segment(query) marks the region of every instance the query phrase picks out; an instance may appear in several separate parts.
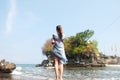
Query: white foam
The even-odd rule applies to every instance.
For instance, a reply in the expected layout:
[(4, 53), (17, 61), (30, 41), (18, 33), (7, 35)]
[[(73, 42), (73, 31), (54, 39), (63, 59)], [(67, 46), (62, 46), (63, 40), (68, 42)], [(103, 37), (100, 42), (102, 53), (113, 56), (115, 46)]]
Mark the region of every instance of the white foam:
[(22, 67), (16, 67), (17, 72), (18, 71), (21, 71), (22, 69)]
[(54, 67), (44, 67), (47, 69), (54, 69)]
[(22, 71), (22, 67), (16, 67), (16, 69), (10, 74), (21, 75), (22, 74), (21, 69)]
[(32, 78), (38, 80), (55, 80), (53, 78), (49, 78), (40, 76), (38, 76), (31, 74), (25, 74), (22, 76), (25, 76), (29, 78)]
[(23, 72), (14, 71), (10, 74), (21, 75), (22, 73)]
[(120, 80), (120, 78), (87, 78), (89, 79), (84, 79), (87, 80)]
[(111, 67), (120, 67), (120, 65), (112, 65), (106, 64), (106, 66)]

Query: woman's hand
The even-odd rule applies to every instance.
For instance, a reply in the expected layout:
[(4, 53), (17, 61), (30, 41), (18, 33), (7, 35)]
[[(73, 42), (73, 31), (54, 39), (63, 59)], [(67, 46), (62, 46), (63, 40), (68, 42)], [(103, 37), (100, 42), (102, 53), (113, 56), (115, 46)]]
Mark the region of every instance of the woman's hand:
[(54, 46), (55, 42), (55, 41), (56, 40), (52, 39), (52, 43)]

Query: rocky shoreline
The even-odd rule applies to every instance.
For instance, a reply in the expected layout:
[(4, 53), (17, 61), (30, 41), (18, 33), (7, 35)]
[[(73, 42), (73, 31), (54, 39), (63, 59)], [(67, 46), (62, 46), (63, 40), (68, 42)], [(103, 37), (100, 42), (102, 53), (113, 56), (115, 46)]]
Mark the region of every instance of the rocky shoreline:
[[(97, 57), (97, 59), (92, 59), (92, 62), (87, 62), (89, 63), (83, 62), (77, 62), (77, 63), (73, 61), (74, 62), (69, 61), (68, 64), (65, 65), (65, 67), (104, 67), (108, 64), (109, 65), (120, 65), (120, 57), (116, 56), (104, 56), (100, 57)], [(37, 64), (34, 66), (39, 67), (53, 67), (54, 65), (53, 60), (52, 62), (48, 60), (42, 60), (44, 61), (40, 64)]]
[(12, 73), (12, 71), (16, 68), (16, 64), (6, 61), (4, 60), (6, 59), (4, 59), (0, 61), (0, 73)]

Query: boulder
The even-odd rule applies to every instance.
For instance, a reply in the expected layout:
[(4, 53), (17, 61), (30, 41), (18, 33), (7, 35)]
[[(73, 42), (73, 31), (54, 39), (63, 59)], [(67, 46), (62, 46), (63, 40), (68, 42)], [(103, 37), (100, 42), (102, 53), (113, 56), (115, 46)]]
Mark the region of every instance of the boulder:
[(16, 67), (17, 66), (13, 63), (3, 60), (1, 60), (0, 63), (0, 73), (11, 73)]
[(37, 64), (34, 66), (39, 67), (48, 67), (49, 65), (49, 60), (43, 60), (41, 64)]

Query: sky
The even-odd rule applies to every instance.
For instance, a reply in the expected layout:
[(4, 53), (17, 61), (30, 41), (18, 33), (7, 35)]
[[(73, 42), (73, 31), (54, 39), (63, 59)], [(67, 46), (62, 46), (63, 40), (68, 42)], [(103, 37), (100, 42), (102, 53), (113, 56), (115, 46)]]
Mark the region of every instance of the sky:
[(119, 38), (120, 30), (120, 0), (0, 0), (0, 59), (5, 59), (9, 61), (13, 62), (17, 64), (24, 64), (28, 63), (29, 64), (33, 63), (36, 64), (41, 63), (42, 60), (46, 58), (42, 54), (42, 48), (46, 40), (52, 37), (52, 34), (56, 32), (56, 25), (61, 24), (63, 28), (63, 31), (66, 37), (73, 36), (77, 33), (89, 29), (94, 31), (94, 34), (90, 40), (97, 40), (98, 42), (98, 48), (100, 52), (102, 52), (107, 55), (116, 55), (120, 56), (120, 36)]

